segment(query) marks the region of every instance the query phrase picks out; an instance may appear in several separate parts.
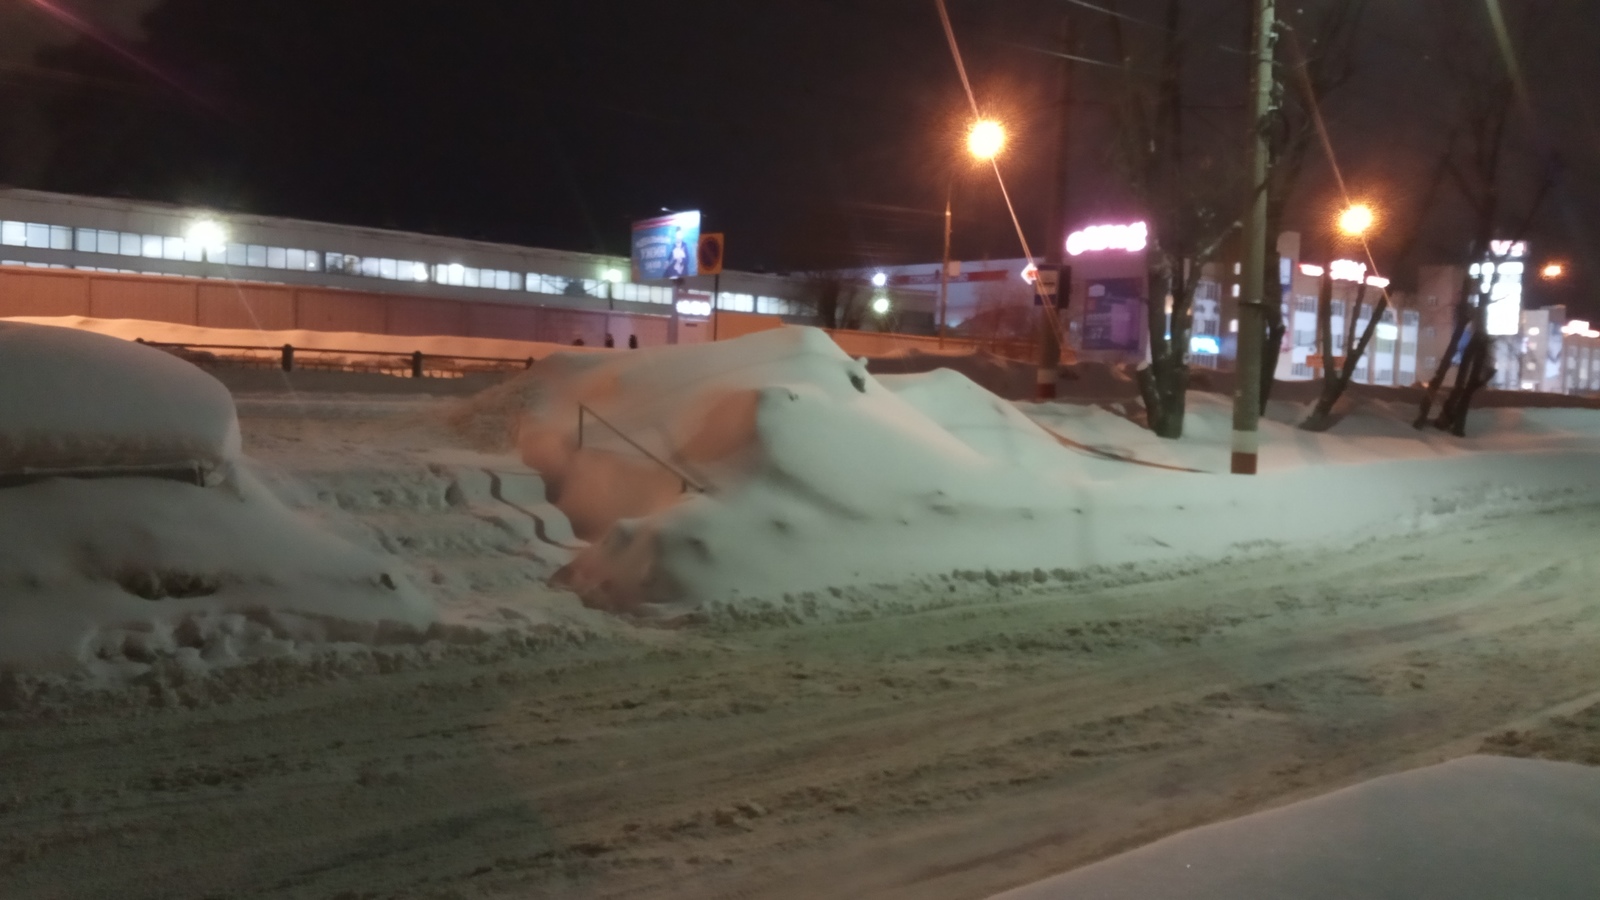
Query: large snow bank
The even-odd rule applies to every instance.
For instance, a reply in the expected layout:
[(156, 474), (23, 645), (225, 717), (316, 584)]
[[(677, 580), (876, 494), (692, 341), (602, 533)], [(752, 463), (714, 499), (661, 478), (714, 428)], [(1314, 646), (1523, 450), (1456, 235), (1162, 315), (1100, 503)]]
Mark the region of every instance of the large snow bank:
[(1075, 871), (995, 896), (994, 900), (1351, 900), (1502, 900), (1513, 897), (1546, 900), (1590, 900), (1600, 887), (1600, 770), (1566, 763), (1474, 756), (1375, 780), (1286, 807), (1189, 831)]
[[(0, 482), (0, 667), (50, 668), (80, 664), (135, 670), (164, 655), (201, 666), (233, 662), (242, 655), (288, 652), (298, 640), (365, 639), (426, 627), (435, 617), (431, 606), (391, 563), (315, 529), (253, 480), (239, 456), (239, 433), (232, 398), (213, 378), (163, 352), (103, 336), (41, 326), (0, 324), (0, 440), (7, 479)], [(205, 485), (139, 474), (191, 463), (210, 472)], [(103, 478), (49, 477), (52, 472), (87, 469)]]
[(110, 337), (71, 329), (0, 322), (0, 477), (40, 470), (85, 469), (198, 469), (216, 479), (239, 453), (240, 437), (232, 400), (223, 385), (175, 357)]
[[(1071, 415), (1095, 416), (1095, 427), (1138, 429), (1110, 412), (1087, 406), (1051, 423), (1073, 446), (1065, 445), (1005, 402), (952, 371), (874, 378), (818, 330), (786, 327), (712, 345), (653, 349), (625, 355), (554, 355), (496, 393), (497, 403), (526, 405), (519, 441), (525, 463), (545, 475), (553, 500), (590, 544), (558, 578), (602, 609), (676, 611), (702, 604), (774, 611), (815, 609), (841, 588), (949, 575), (990, 580), (1063, 578), (1068, 570), (1147, 561), (1224, 557), (1260, 543), (1347, 540), (1418, 527), (1456, 510), (1555, 498), (1596, 490), (1589, 473), (1600, 457), (1592, 430), (1555, 442), (1482, 447), (1500, 454), (1422, 451), (1396, 461), (1372, 461), (1385, 451), (1382, 440), (1365, 449), (1362, 466), (1308, 466), (1249, 479), (1185, 472), (1105, 458), (1141, 455), (1137, 449), (1091, 445), (1077, 434)], [(1227, 430), (1203, 406), (1194, 420), (1196, 443), (1205, 448)], [(579, 403), (586, 411), (579, 445)]]

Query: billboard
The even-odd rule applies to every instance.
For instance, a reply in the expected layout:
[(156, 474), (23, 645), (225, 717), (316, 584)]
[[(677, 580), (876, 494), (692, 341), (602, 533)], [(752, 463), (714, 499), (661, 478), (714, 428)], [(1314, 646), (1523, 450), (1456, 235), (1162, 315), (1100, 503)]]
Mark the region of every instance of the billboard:
[(1142, 345), (1140, 325), (1144, 310), (1143, 278), (1110, 278), (1088, 281), (1085, 303), (1082, 347), (1086, 350), (1116, 350), (1130, 352), (1138, 352)]
[(701, 215), (699, 211), (688, 211), (636, 222), (632, 229), (632, 280), (636, 282), (666, 280), (698, 275), (697, 255), (700, 233)]

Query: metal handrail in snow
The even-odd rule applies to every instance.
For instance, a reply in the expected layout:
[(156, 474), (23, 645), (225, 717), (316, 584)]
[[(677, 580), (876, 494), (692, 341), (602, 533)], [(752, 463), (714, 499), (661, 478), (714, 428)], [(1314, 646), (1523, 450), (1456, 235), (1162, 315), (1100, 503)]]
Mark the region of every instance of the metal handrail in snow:
[(708, 493), (708, 488), (700, 484), (678, 467), (652, 453), (621, 430), (584, 404), (579, 403), (578, 438), (579, 449), (583, 447), (584, 428), (583, 427), (585, 414), (592, 416), (635, 449), (681, 479), (685, 493), (691, 487), (701, 494)]

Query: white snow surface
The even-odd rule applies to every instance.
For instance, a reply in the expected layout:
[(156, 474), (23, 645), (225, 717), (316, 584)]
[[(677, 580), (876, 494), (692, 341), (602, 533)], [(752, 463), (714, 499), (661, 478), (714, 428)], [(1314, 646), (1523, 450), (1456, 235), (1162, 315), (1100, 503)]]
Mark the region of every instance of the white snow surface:
[(0, 321), (0, 475), (27, 471), (113, 467), (124, 468), (197, 467), (212, 474), (233, 464), (240, 451), (240, 433), (232, 399), (224, 385), (179, 359), (123, 340), (73, 329)]
[[(1425, 527), (1440, 515), (1593, 493), (1591, 471), (1600, 458), (1600, 417), (1586, 410), (1501, 410), (1481, 415), (1491, 433), (1468, 441), (1411, 430), (1404, 411), (1376, 405), (1332, 435), (1307, 435), (1281, 423), (1265, 423), (1265, 474), (1249, 480), (1216, 473), (1227, 456), (1228, 412), (1225, 399), (1194, 395), (1185, 440), (1161, 443), (1115, 411), (1077, 404), (1022, 405), (1067, 442), (953, 370), (874, 378), (818, 330), (786, 327), (707, 346), (669, 347), (611, 356), (554, 354), (501, 390), (527, 404), (518, 439), (525, 464), (541, 472), (578, 536), (591, 541), (556, 578), (602, 609), (674, 613), (693, 606), (804, 608), (842, 588), (960, 573), (968, 578), (1045, 580), (1053, 571), (1187, 558), (1223, 558), (1262, 543), (1349, 540)], [(579, 403), (586, 408), (582, 447), (578, 443)], [(1277, 409), (1276, 417), (1291, 422), (1297, 410)]]
[[(259, 484), (239, 455), (240, 438), (233, 400), (223, 387), (202, 371), (161, 351), (82, 331), (0, 323), (0, 432), (8, 483), (0, 487), (0, 665), (42, 669), (84, 666), (135, 674), (158, 656), (201, 667), (289, 651), (296, 640), (375, 642), (388, 633), (426, 628), (436, 617), (433, 608), (390, 560), (320, 531)], [(138, 474), (147, 468), (191, 463), (210, 470), (205, 486)], [(43, 470), (86, 467), (132, 472), (115, 477), (27, 479)]]
[(1452, 900), (1500, 900), (1515, 897), (1549, 900), (1589, 900), (1600, 885), (1600, 769), (1567, 763), (1488, 756), (1472, 756), (1377, 779), (1285, 807), (1187, 831), (1087, 867), (995, 896), (993, 900)]

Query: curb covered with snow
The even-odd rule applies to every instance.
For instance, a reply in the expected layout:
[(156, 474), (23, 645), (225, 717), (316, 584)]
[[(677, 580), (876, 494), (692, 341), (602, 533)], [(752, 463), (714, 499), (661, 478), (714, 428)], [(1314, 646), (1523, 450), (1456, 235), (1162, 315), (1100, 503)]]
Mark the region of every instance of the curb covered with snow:
[(1188, 831), (1081, 869), (998, 895), (991, 900), (1251, 900), (1346, 900), (1499, 900), (1516, 897), (1550, 900), (1589, 900), (1600, 883), (1600, 770), (1567, 763), (1474, 756), (1366, 782), (1290, 806)]

